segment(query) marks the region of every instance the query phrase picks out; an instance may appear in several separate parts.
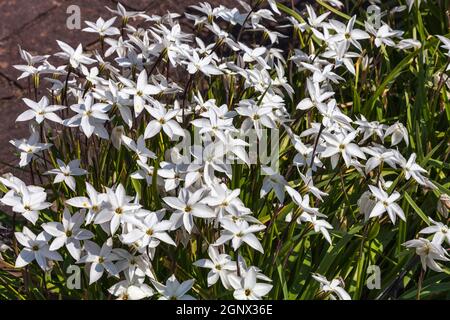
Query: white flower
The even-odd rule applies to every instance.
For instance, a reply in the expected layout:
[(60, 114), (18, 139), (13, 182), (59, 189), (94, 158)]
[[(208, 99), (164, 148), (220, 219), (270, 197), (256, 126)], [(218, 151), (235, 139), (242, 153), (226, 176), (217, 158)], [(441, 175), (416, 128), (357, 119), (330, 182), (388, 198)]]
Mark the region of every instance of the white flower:
[(447, 38), (443, 36), (439, 35), (435, 36), (439, 38), (438, 39), (444, 44), (440, 47), (447, 50), (448, 50), (447, 54), (445, 55), (450, 56), (450, 39)]
[(447, 225), (443, 224), (444, 223), (434, 221), (434, 220), (429, 217), (428, 219), (433, 223), (433, 225), (425, 228), (420, 231), (419, 232), (419, 233), (426, 234), (433, 234), (433, 237), (432, 242), (440, 247), (444, 241), (448, 243), (450, 246), (450, 231)]
[(332, 99), (326, 104), (319, 104), (317, 107), (318, 111), (322, 114), (323, 118), (322, 121), (322, 125), (326, 128), (330, 128), (342, 130), (352, 132), (353, 128), (350, 123), (352, 122), (351, 118), (342, 113), (339, 109), (336, 104), (336, 100)]
[(272, 168), (263, 166), (261, 169), (265, 176), (262, 187), (260, 191), (260, 197), (265, 197), (272, 189), (280, 202), (280, 203), (284, 203), (285, 193), (285, 187), (287, 183), (286, 179), (280, 174), (275, 172)]
[(435, 260), (442, 261), (450, 261), (445, 250), (439, 245), (428, 240), (423, 238), (418, 239), (410, 240), (402, 244), (408, 248), (416, 248), (416, 253), (420, 258), (423, 270), (427, 270), (427, 267), (437, 272), (443, 272), (442, 268), (437, 264)]
[(371, 193), (376, 197), (377, 201), (369, 216), (370, 217), (376, 217), (381, 215), (385, 212), (387, 212), (391, 221), (395, 224), (396, 220), (396, 216), (399, 216), (402, 220), (406, 221), (406, 219), (403, 211), (401, 208), (395, 201), (400, 198), (400, 194), (395, 191), (389, 196), (383, 189), (380, 182), (379, 188), (373, 186), (369, 186)]
[(217, 248), (211, 245), (208, 248), (208, 254), (211, 259), (201, 259), (195, 262), (194, 261), (194, 265), (199, 267), (211, 269), (208, 274), (207, 278), (208, 286), (209, 287), (213, 285), (220, 279), (222, 283), (226, 289), (230, 289), (230, 283), (228, 278), (231, 272), (236, 271), (237, 267), (235, 262), (232, 261), (230, 256), (226, 254), (220, 254)]
[[(224, 139), (217, 144), (222, 147), (226, 156), (230, 156), (232, 159), (237, 158), (243, 161), (247, 164), (250, 165), (250, 160), (245, 148), (250, 144), (239, 138), (234, 138), (233, 135), (228, 133), (224, 135)], [(222, 134), (218, 135), (219, 138)], [(233, 129), (230, 131), (234, 131), (234, 127)]]
[[(256, 279), (257, 279), (268, 282), (272, 282), (272, 280), (261, 272), (261, 269), (255, 266), (251, 266), (247, 267), (247, 264), (245, 260), (242, 255), (238, 255), (237, 257), (237, 261), (239, 265), (240, 276), (241, 278), (245, 278), (248, 272), (253, 269), (256, 273)], [(238, 276), (237, 275), (237, 269), (234, 275)]]
[(23, 167), (30, 163), (34, 156), (40, 152), (50, 148), (53, 144), (45, 143), (39, 143), (39, 133), (34, 131), (28, 139), (14, 140), (10, 140), (10, 143), (20, 150), (20, 158), (19, 167)]
[[(312, 160), (314, 150), (312, 146), (308, 146), (303, 143), (298, 136), (295, 136), (293, 141), (294, 147), (298, 152), (295, 156), (293, 160), (293, 164), (298, 167), (302, 167), (306, 166), (309, 167), (312, 161), (312, 166), (311, 168), (312, 172), (316, 172), (318, 167), (322, 167), (323, 165), (319, 158), (314, 155), (314, 159)], [(319, 149), (320, 145), (316, 148)]]
[(313, 7), (307, 4), (306, 7), (308, 14), (308, 19), (307, 19), (309, 26), (311, 26), (313, 28), (319, 28), (323, 25), (325, 20), (331, 13), (332, 12), (328, 11), (318, 16), (317, 15), (314, 10)]
[(112, 235), (114, 235), (122, 221), (124, 215), (132, 213), (134, 210), (139, 209), (141, 205), (134, 203), (129, 203), (132, 201), (132, 197), (126, 195), (125, 190), (122, 184), (119, 184), (115, 191), (107, 187), (107, 204), (106, 208), (99, 213), (96, 217), (94, 221), (97, 224), (102, 224), (108, 222), (110, 223), (110, 230)]
[(235, 290), (233, 294), (234, 298), (238, 300), (261, 300), (263, 296), (267, 295), (273, 287), (271, 284), (263, 283), (257, 283), (257, 274), (254, 268), (250, 268), (244, 277), (241, 278), (233, 275), (230, 275), (229, 279), (230, 283)]
[(158, 246), (161, 241), (176, 246), (175, 242), (171, 239), (167, 232), (172, 226), (172, 222), (165, 220), (160, 222), (155, 212), (149, 212), (143, 220), (138, 219), (134, 217), (125, 216), (124, 221), (132, 225), (133, 229), (127, 233), (123, 234), (122, 238), (122, 242), (126, 244), (130, 244), (134, 243), (138, 241), (144, 247), (149, 247), (153, 248)]
[(361, 143), (365, 142), (366, 140), (370, 138), (374, 135), (376, 135), (382, 139), (384, 139), (383, 130), (384, 125), (382, 125), (377, 121), (373, 121), (369, 122), (364, 116), (365, 115), (359, 115), (360, 119), (356, 121), (353, 122), (358, 125), (357, 131), (361, 133), (364, 133), (363, 137), (360, 142)]
[(390, 126), (385, 132), (384, 137), (386, 137), (390, 135), (392, 135), (391, 142), (391, 146), (397, 145), (403, 139), (408, 147), (409, 143), (409, 139), (407, 130), (402, 123), (398, 122), (396, 122), (396, 123)]
[(330, 298), (333, 300), (337, 299), (342, 300), (351, 300), (351, 296), (347, 293), (343, 287), (344, 285), (343, 281), (340, 279), (333, 279), (332, 281), (328, 281), (325, 277), (319, 274), (313, 274), (313, 278), (320, 283), (320, 287), (323, 292), (330, 292), (331, 294)]
[(114, 285), (108, 289), (108, 292), (117, 297), (117, 300), (139, 300), (151, 297), (154, 293), (153, 289), (150, 286), (143, 282), (143, 277), (140, 277), (135, 274), (130, 275), (131, 272), (125, 272), (126, 279), (119, 282)]
[(89, 282), (90, 285), (95, 282), (99, 280), (102, 276), (105, 270), (111, 275), (115, 276), (118, 272), (114, 262), (120, 258), (116, 254), (112, 252), (112, 245), (113, 243), (112, 238), (108, 238), (101, 248), (95, 243), (90, 241), (86, 241), (85, 244), (86, 255), (77, 261), (77, 264), (86, 263), (90, 263), (90, 267)]
[(124, 143), (127, 147), (127, 148), (136, 153), (136, 154), (141, 162), (146, 163), (149, 157), (151, 159), (156, 159), (156, 155), (146, 147), (144, 136), (140, 135), (136, 142), (134, 141), (130, 138), (122, 134), (121, 138)]
[(329, 49), (321, 55), (326, 58), (334, 59), (335, 65), (338, 67), (343, 65), (351, 74), (355, 75), (356, 73), (355, 67), (352, 59), (360, 57), (360, 54), (353, 52), (348, 51), (349, 47), (347, 41), (341, 41), (343, 42), (329, 43)]
[(12, 189), (3, 197), (1, 201), (5, 204), (12, 207), (12, 211), (22, 214), (22, 216), (33, 224), (37, 222), (39, 215), (39, 211), (49, 208), (52, 204), (46, 201), (47, 194), (43, 191), (29, 188), (23, 184), (20, 188), (20, 194), (16, 194)]
[(76, 49), (74, 49), (66, 43), (61, 41), (57, 40), (57, 42), (59, 46), (63, 51), (55, 54), (56, 56), (69, 60), (70, 65), (74, 68), (78, 68), (78, 66), (86, 64), (88, 65), (96, 62), (96, 60), (89, 58), (87, 55), (83, 54), (83, 49), (81, 44), (80, 43)]
[(222, 74), (222, 70), (221, 72), (212, 62), (213, 60), (213, 56), (211, 55), (201, 58), (199, 56), (197, 52), (198, 51), (193, 50), (192, 55), (187, 54), (187, 56), (189, 60), (190, 61), (186, 62), (187, 66), (187, 70), (190, 74), (194, 74), (200, 71), (207, 76), (215, 75), (219, 75)]
[(374, 36), (375, 38), (374, 42), (376, 47), (380, 47), (382, 44), (393, 47), (395, 46), (395, 42), (391, 39), (392, 37), (401, 36), (402, 32), (392, 30), (387, 24), (383, 24), (377, 31), (367, 20), (365, 23), (366, 30)]
[(166, 192), (173, 190), (178, 187), (180, 183), (183, 179), (183, 170), (186, 165), (177, 165), (172, 163), (166, 162), (161, 162), (160, 167), (157, 172), (158, 176), (164, 180), (164, 187)]
[(346, 25), (336, 20), (330, 20), (330, 24), (332, 28), (336, 31), (336, 34), (332, 36), (329, 40), (331, 42), (339, 42), (350, 43), (352, 44), (362, 52), (362, 48), (358, 41), (358, 40), (367, 39), (371, 36), (366, 32), (362, 30), (358, 29), (354, 29), (354, 25), (356, 20), (356, 16), (353, 16)]
[(61, 261), (63, 260), (60, 254), (54, 251), (49, 250), (48, 241), (51, 237), (46, 232), (42, 232), (37, 236), (25, 226), (21, 232), (15, 232), (15, 236), (18, 242), (24, 247), (21, 251), (16, 260), (15, 265), (18, 268), (24, 267), (30, 263), (35, 259), (38, 264), (42, 270), (47, 271), (51, 269), (49, 265), (48, 260), (55, 261)]
[(172, 141), (177, 136), (183, 136), (185, 135), (183, 130), (177, 121), (172, 119), (178, 114), (179, 110), (174, 109), (169, 111), (164, 108), (161, 104), (157, 104), (155, 107), (147, 109), (148, 111), (155, 120), (150, 121), (145, 129), (144, 138), (148, 139), (154, 136), (159, 133), (162, 129)]
[(47, 97), (43, 96), (39, 102), (36, 102), (26, 98), (23, 98), (23, 100), (28, 107), (30, 107), (30, 110), (25, 111), (17, 117), (16, 121), (28, 121), (35, 118), (36, 122), (40, 124), (46, 119), (58, 123), (62, 122), (61, 118), (54, 112), (67, 108), (63, 106), (51, 105), (49, 107), (49, 101)]
[[(47, 59), (51, 56), (47, 55), (41, 56), (33, 56), (28, 52), (22, 49), (19, 44), (19, 51), (21, 58), (28, 64), (24, 65), (13, 65), (14, 68), (18, 70), (24, 72), (16, 79), (19, 80), (28, 77), (32, 76), (34, 81), (40, 74), (48, 72), (47, 61)], [(44, 63), (36, 67), (34, 65), (39, 63)]]
[(288, 186), (285, 186), (286, 190), (295, 204), (299, 207), (305, 212), (311, 215), (312, 215), (325, 216), (321, 214), (320, 214), (317, 208), (314, 208), (310, 207), (308, 194), (306, 194), (302, 199), (302, 197), (298, 191), (287, 185)]
[(437, 206), (437, 210), (443, 217), (448, 218), (448, 215), (450, 207), (450, 196), (447, 194), (444, 193), (440, 195)]
[[(228, 113), (228, 110), (225, 105), (220, 108), (214, 105), (214, 103), (211, 99), (205, 102), (203, 101), (202, 97), (198, 98), (194, 95), (194, 99), (198, 104), (195, 108), (200, 110), (207, 109), (208, 111), (200, 114), (202, 118), (195, 119), (191, 121), (192, 125), (200, 129), (199, 134), (204, 134), (208, 133), (218, 137), (221, 141), (225, 142), (228, 137), (232, 140), (232, 137), (227, 136), (223, 133), (227, 130), (233, 131), (235, 129), (232, 124), (233, 121), (231, 113)], [(225, 107), (226, 111), (222, 109)]]
[(281, 14), (281, 13), (278, 8), (276, 4), (276, 1), (274, 0), (268, 0), (268, 3), (270, 7), (275, 13), (280, 14)]
[(370, 214), (372, 211), (377, 201), (374, 195), (369, 191), (365, 191), (358, 200), (358, 206), (360, 210), (360, 212), (365, 215), (364, 216), (366, 221), (370, 218)]
[(5, 197), (9, 195), (16, 195), (21, 196), (22, 192), (21, 190), (24, 188), (29, 188), (27, 189), (31, 192), (45, 192), (45, 188), (38, 186), (31, 185), (27, 186), (22, 180), (16, 177), (9, 173), (10, 174), (6, 174), (2, 177), (0, 177), (0, 182), (6, 187), (11, 190), (5, 196)]
[[(314, 73), (313, 74), (312, 79), (314, 83), (321, 83), (327, 80), (329, 80), (333, 82), (334, 83), (338, 83), (339, 81), (343, 81), (344, 79), (332, 71), (337, 67), (332, 64), (328, 64), (322, 69), (311, 64), (306, 63), (304, 62), (299, 63), (304, 67)], [(310, 81), (310, 78), (308, 78), (307, 81)]]
[(122, 126), (117, 126), (113, 128), (111, 132), (111, 138), (110, 136), (111, 144), (119, 151), (122, 144), (122, 136), (124, 136), (124, 127)]
[(107, 200), (107, 196), (104, 194), (100, 194), (96, 191), (92, 185), (86, 182), (86, 191), (89, 197), (76, 197), (66, 200), (66, 204), (71, 206), (88, 210), (86, 218), (86, 224), (91, 223), (98, 213), (100, 213), (103, 209)]
[(237, 43), (244, 52), (243, 57), (242, 57), (244, 62), (251, 62), (256, 61), (261, 67), (266, 68), (270, 68), (264, 59), (263, 55), (266, 53), (267, 49), (264, 47), (257, 47), (254, 49), (248, 48), (245, 44), (241, 43)]
[(94, 88), (95, 92), (94, 95), (97, 99), (106, 100), (110, 104), (118, 108), (123, 121), (131, 128), (133, 124), (133, 119), (132, 114), (129, 107), (133, 104), (133, 100), (129, 99), (129, 95), (122, 91), (122, 88), (118, 86), (121, 83), (116, 83), (110, 79), (109, 79), (107, 88), (102, 89), (102, 87)]
[(245, 132), (253, 127), (254, 128), (259, 139), (263, 138), (262, 137), (262, 127), (275, 128), (275, 124), (270, 115), (272, 111), (271, 107), (258, 106), (255, 101), (251, 100), (241, 100), (239, 103), (239, 107), (235, 108), (236, 112), (242, 116), (247, 117), (244, 121), (241, 128), (242, 131)]
[(308, 214), (309, 213), (302, 213), (300, 217), (301, 220), (309, 222), (313, 225), (315, 233), (316, 232), (321, 232), (324, 237), (331, 246), (332, 242), (332, 241), (329, 233), (327, 229), (333, 229), (332, 225), (325, 220), (323, 220), (317, 219), (317, 216)]
[(413, 39), (404, 39), (397, 43), (396, 47), (402, 50), (405, 50), (413, 48), (413, 49), (417, 49), (421, 48), (422, 45), (420, 41)]
[(106, 21), (100, 17), (95, 23), (89, 21), (85, 21), (85, 22), (89, 27), (83, 29), (82, 31), (93, 33), (98, 33), (100, 37), (108, 36), (119, 35), (120, 33), (119, 29), (115, 27), (112, 27), (116, 19), (116, 17), (114, 17)]
[(65, 245), (70, 254), (75, 260), (79, 260), (81, 255), (81, 240), (86, 240), (95, 237), (93, 233), (85, 229), (81, 229), (80, 227), (84, 222), (84, 215), (79, 212), (71, 216), (68, 210), (66, 208), (63, 213), (62, 223), (58, 222), (49, 222), (42, 225), (42, 228), (49, 234), (55, 238), (50, 246), (50, 251), (56, 251)]
[(232, 246), (235, 251), (245, 242), (254, 249), (262, 253), (264, 253), (263, 247), (257, 238), (254, 233), (264, 230), (267, 226), (259, 224), (249, 225), (247, 221), (243, 220), (234, 222), (234, 221), (230, 219), (225, 218), (220, 221), (222, 226), (224, 229), (221, 233), (221, 235), (216, 241), (214, 245), (216, 246), (221, 245), (231, 240)]
[(57, 158), (58, 168), (49, 170), (44, 174), (51, 174), (56, 175), (53, 183), (57, 183), (64, 182), (71, 190), (76, 191), (76, 182), (74, 176), (79, 176), (84, 175), (88, 172), (85, 170), (80, 168), (80, 160), (76, 159), (71, 161), (66, 165), (64, 162)]
[(324, 132), (323, 135), (327, 143), (326, 148), (320, 155), (325, 158), (331, 157), (332, 168), (335, 168), (339, 159), (338, 155), (341, 154), (347, 167), (351, 166), (350, 165), (351, 159), (352, 156), (364, 159), (367, 159), (357, 144), (350, 142), (354, 140), (357, 134), (357, 131), (354, 131), (346, 135), (338, 134), (333, 135), (327, 132)]
[(330, 4), (334, 7), (338, 7), (336, 8), (341, 9), (345, 6), (344, 5), (341, 1), (337, 0), (327, 0), (325, 2), (331, 3)]
[[(140, 180), (145, 179), (147, 184), (148, 185), (152, 185), (153, 181), (153, 177), (154, 167), (148, 165), (140, 160), (137, 160), (136, 162), (140, 169), (134, 172), (130, 175), (131, 178)], [(161, 179), (160, 177), (156, 177), (157, 181), (157, 184), (160, 185), (161, 183)]]
[(406, 180), (409, 180), (411, 177), (420, 184), (425, 185), (426, 185), (427, 181), (425, 177), (422, 176), (422, 173), (427, 173), (427, 171), (415, 162), (416, 160), (416, 154), (414, 153), (413, 152), (407, 162), (400, 154), (396, 154), (398, 155), (398, 159), (397, 159), (401, 167), (403, 168), (405, 175)]
[(161, 296), (158, 300), (194, 300), (196, 299), (186, 293), (190, 290), (194, 283), (194, 280), (192, 279), (185, 281), (180, 284), (173, 274), (166, 282), (166, 284), (164, 285), (156, 281), (152, 281), (152, 283), (158, 292)]
[[(221, 172), (225, 174), (230, 178), (232, 173), (231, 165), (225, 161), (226, 147), (221, 143), (210, 143), (205, 146), (194, 145), (191, 149), (191, 154), (195, 159), (192, 165), (199, 167), (195, 170), (202, 170), (202, 176), (204, 181), (206, 185), (211, 186), (216, 180), (215, 171)], [(187, 182), (189, 177), (186, 177)]]
[(94, 98), (92, 94), (88, 94), (86, 98), (81, 103), (70, 106), (70, 109), (77, 113), (76, 115), (69, 119), (64, 120), (64, 124), (70, 127), (76, 127), (81, 126), (81, 130), (83, 131), (87, 138), (90, 138), (93, 133), (104, 139), (108, 139), (109, 135), (103, 125), (104, 122), (110, 120), (107, 112), (111, 107), (111, 105), (104, 103), (94, 103)]
[(173, 228), (179, 228), (182, 224), (189, 234), (190, 234), (194, 226), (193, 217), (206, 218), (212, 218), (216, 217), (215, 213), (205, 204), (201, 202), (204, 193), (204, 189), (199, 189), (192, 193), (186, 189), (182, 189), (177, 197), (166, 197), (162, 200), (169, 206), (175, 210), (170, 219), (173, 223)]
[(368, 174), (383, 163), (387, 163), (391, 168), (396, 168), (396, 161), (395, 154), (394, 150), (387, 150), (381, 146), (373, 146), (371, 147), (364, 147), (360, 149), (366, 153), (372, 156), (372, 157), (368, 159), (365, 165), (365, 173)]
[(109, 7), (106, 7), (110, 12), (121, 17), (122, 17), (124, 24), (126, 24), (130, 18), (133, 19), (140, 16), (144, 14), (144, 12), (140, 11), (127, 11), (125, 7), (119, 2), (117, 2), (117, 10), (110, 9)]
[(311, 171), (308, 171), (306, 176), (301, 173), (300, 172), (300, 176), (304, 183), (307, 190), (307, 192), (311, 193), (317, 198), (322, 201), (324, 201), (323, 200), (322, 196), (326, 196), (329, 194), (327, 193), (322, 191), (316, 187), (314, 186), (313, 177), (311, 173)]
[(146, 102), (149, 98), (150, 95), (155, 95), (160, 93), (161, 91), (158, 87), (154, 85), (148, 84), (148, 75), (145, 69), (140, 72), (136, 83), (128, 79), (121, 77), (119, 79), (126, 87), (121, 91), (134, 97), (134, 106), (135, 116), (138, 117), (144, 109)]
[(235, 208), (242, 209), (243, 205), (241, 200), (239, 198), (240, 193), (240, 189), (231, 190), (227, 188), (226, 184), (213, 184), (211, 187), (211, 191), (209, 195), (202, 200), (210, 207), (214, 207), (219, 220), (227, 214), (232, 214)]
[[(406, 1), (408, 5), (408, 10), (411, 11), (414, 4), (418, 5), (417, 6), (417, 8), (419, 8), (421, 4), (422, 0), (406, 0)], [(426, 0), (423, 1), (426, 2)]]

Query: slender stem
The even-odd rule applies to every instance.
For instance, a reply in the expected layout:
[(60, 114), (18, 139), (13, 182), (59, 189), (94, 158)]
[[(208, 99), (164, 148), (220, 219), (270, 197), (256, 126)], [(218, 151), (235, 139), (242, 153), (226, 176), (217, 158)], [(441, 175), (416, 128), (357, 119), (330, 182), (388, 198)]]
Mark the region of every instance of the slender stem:
[(35, 84), (34, 87), (34, 98), (37, 103), (38, 100), (38, 90)]
[(49, 294), (47, 286), (46, 276), (46, 272), (44, 270), (42, 273), (43, 284), (44, 294), (47, 299), (49, 298)]
[[(345, 185), (343, 177), (342, 171), (343, 170), (339, 169), (339, 174), (342, 187), (344, 193), (345, 199), (349, 207), (351, 206), (351, 203), (350, 203), (346, 188), (345, 189)], [(345, 168), (345, 166), (342, 166), (342, 168)]]
[[(152, 74), (156, 67), (160, 62), (164, 56), (166, 51), (164, 49), (160, 54), (157, 59), (154, 63), (152, 67), (148, 73), (148, 77), (149, 76)], [(169, 61), (168, 64), (170, 63)]]
[(377, 185), (379, 184), (380, 178), (382, 174), (383, 168), (383, 163), (385, 162), (381, 161), (379, 168), (378, 174), (377, 177)]
[(418, 300), (422, 299), (421, 298), (421, 293), (423, 281), (424, 275), (425, 273), (422, 267), (421, 270), (419, 277), (417, 293), (416, 298)]
[(316, 138), (313, 150), (311, 159), (310, 168), (312, 168), (314, 163), (315, 155), (316, 150), (320, 136), (324, 128), (323, 122), (319, 129), (319, 131)]
[(435, 103), (435, 101), (439, 95), (439, 93), (441, 90), (443, 86), (444, 82), (444, 76), (447, 69), (450, 64), (450, 58), (449, 58), (440, 76), (437, 89), (433, 95), (433, 97), (431, 101), (430, 107), (433, 107)]
[(31, 179), (33, 186), (35, 183), (34, 171), (33, 169), (32, 162), (29, 163), (30, 173)]
[(256, 10), (259, 5), (261, 1), (258, 1), (251, 9), (248, 13), (244, 21), (236, 39), (236, 42), (240, 42), (239, 41), (242, 35), (244, 28), (245, 30), (245, 25), (247, 21), (250, 17), (252, 13)]
[[(44, 143), (47, 143), (47, 138), (44, 131), (44, 122), (42, 122), (40, 126), (40, 137), (41, 141), (44, 141)], [(42, 152), (44, 162), (46, 170), (48, 171), (47, 158), (46, 160), (45, 152)]]
[(196, 74), (191, 74), (190, 78), (189, 78), (187, 83), (186, 84), (183, 95), (182, 108), (182, 113), (183, 125), (184, 127), (185, 119), (185, 107), (188, 91), (190, 87), (192, 82), (195, 75)]
[(70, 65), (68, 71), (68, 72), (66, 76), (64, 87), (63, 94), (63, 98), (62, 96), (61, 102), (68, 106), (67, 94), (68, 86), (69, 77), (70, 77), (72, 69)]
[(100, 39), (101, 51), (102, 57), (104, 57), (104, 38), (105, 37), (101, 36), (100, 37), (99, 41)]

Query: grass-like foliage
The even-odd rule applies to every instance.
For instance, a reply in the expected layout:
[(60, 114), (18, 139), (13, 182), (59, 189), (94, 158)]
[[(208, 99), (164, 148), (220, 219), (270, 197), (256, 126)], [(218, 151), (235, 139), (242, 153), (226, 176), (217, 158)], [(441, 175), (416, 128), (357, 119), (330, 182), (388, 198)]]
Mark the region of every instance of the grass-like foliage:
[(24, 112), (16, 119), (30, 124), (30, 136), (11, 141), (21, 161), (14, 165), (24, 174), (1, 176), (0, 299), (8, 299), (326, 299), (415, 299), (450, 298), (448, 210), (450, 206), (449, 156), (450, 84), (449, 76), (448, 1), (380, 1), (378, 7), (365, 1), (313, 1), (309, 4), (258, 0), (233, 8), (202, 3), (183, 13), (190, 26), (180, 26), (178, 13), (158, 16), (128, 11), (121, 5), (104, 13), (115, 17), (89, 22), (83, 32), (97, 33), (99, 41), (93, 50), (57, 41), (62, 52), (36, 57), (21, 49), (24, 65), (15, 66), (30, 83), (29, 96), (23, 98)]

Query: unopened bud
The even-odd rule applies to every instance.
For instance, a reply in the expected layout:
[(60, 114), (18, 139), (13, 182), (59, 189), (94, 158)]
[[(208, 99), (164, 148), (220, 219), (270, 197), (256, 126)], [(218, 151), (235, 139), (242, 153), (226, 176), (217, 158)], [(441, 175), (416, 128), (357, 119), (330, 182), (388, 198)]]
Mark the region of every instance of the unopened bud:
[(440, 214), (446, 218), (448, 218), (448, 214), (450, 207), (450, 196), (446, 194), (442, 194), (439, 199), (437, 206), (437, 209)]
[(113, 146), (118, 150), (120, 150), (121, 143), (122, 139), (122, 136), (124, 132), (124, 127), (122, 126), (118, 126), (112, 129), (111, 140)]

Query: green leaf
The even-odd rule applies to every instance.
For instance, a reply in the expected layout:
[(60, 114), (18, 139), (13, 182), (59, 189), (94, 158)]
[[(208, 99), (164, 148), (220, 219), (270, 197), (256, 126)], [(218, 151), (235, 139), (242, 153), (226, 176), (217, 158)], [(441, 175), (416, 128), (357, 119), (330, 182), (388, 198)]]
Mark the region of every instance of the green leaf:
[(398, 63), (394, 69), (387, 75), (381, 84), (377, 89), (370, 99), (366, 102), (365, 107), (366, 110), (372, 111), (374, 107), (377, 100), (381, 95), (390, 83), (392, 83), (395, 79), (397, 77), (409, 66), (412, 59), (419, 54), (420, 50), (417, 50), (411, 53)]
[(424, 222), (428, 225), (431, 225), (427, 216), (419, 207), (416, 203), (407, 192), (405, 192), (404, 197), (408, 202), (414, 210)]

